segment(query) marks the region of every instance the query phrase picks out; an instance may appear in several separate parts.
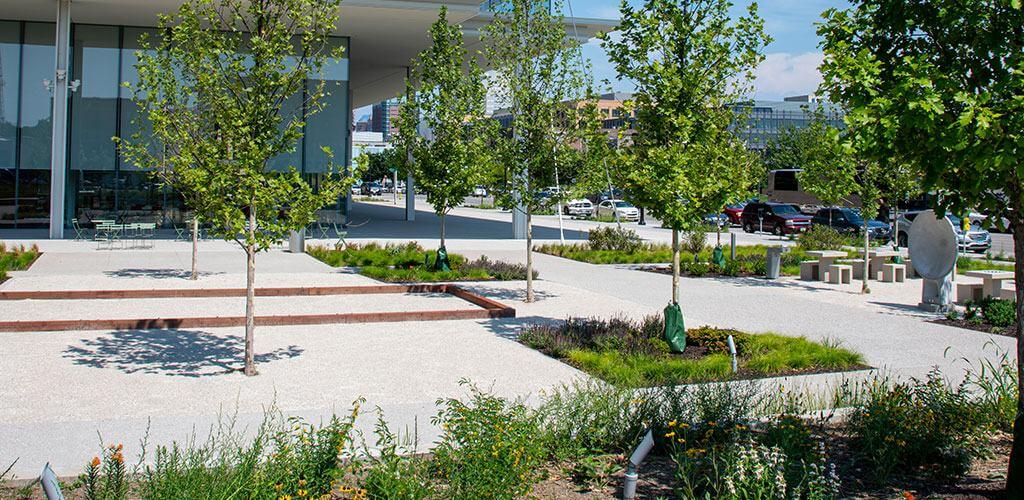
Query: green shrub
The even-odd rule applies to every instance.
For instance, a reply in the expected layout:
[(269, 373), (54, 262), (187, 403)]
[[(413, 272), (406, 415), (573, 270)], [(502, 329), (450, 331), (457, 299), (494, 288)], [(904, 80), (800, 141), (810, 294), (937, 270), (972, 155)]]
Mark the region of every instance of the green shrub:
[(927, 468), (939, 479), (948, 480), (963, 476), (969, 469), (973, 459), (981, 455), (984, 449), (985, 418), (979, 407), (971, 400), (969, 392), (962, 386), (952, 387), (935, 370), (924, 380), (912, 380), (906, 383), (876, 383), (869, 387), (866, 401), (854, 409), (848, 421), (847, 429), (853, 440), (855, 448), (866, 461), (878, 480), (884, 480), (896, 472)]
[(487, 394), (471, 386), (469, 401), (465, 403), (456, 399), (437, 400), (442, 408), (432, 422), (444, 430), (441, 440), (434, 450), (434, 466), (440, 479), (446, 484), (445, 497), (451, 498), (510, 499), (525, 495), (539, 478), (539, 467), (545, 455), (545, 444), (538, 439), (540, 431), (536, 417), (522, 403), (512, 402)]
[(643, 245), (643, 241), (637, 233), (633, 230), (614, 226), (608, 227), (596, 228), (589, 231), (588, 238), (589, 248), (593, 250), (602, 251), (611, 251), (633, 253), (641, 249)]
[(807, 251), (815, 251), (828, 250), (837, 251), (842, 249), (847, 246), (858, 246), (858, 242), (857, 238), (848, 234), (842, 234), (829, 226), (814, 224), (805, 232), (799, 236), (797, 245), (800, 250)]
[(984, 301), (980, 304), (982, 316), (988, 324), (998, 327), (1010, 327), (1016, 323), (1016, 306), (1014, 302), (1000, 299), (989, 299)]
[(721, 329), (708, 326), (702, 326), (687, 331), (687, 342), (695, 345), (702, 346), (712, 353), (729, 354), (727, 339), (732, 334), (738, 355), (742, 356), (748, 353), (747, 345), (750, 338), (749, 334), (735, 330), (729, 329)]

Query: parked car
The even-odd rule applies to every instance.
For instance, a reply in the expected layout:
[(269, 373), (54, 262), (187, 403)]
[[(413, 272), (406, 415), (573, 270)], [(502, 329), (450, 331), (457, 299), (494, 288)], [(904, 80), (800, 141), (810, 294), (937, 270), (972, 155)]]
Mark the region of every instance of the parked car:
[[(865, 222), (859, 211), (851, 208), (822, 208), (812, 217), (812, 225), (820, 225), (829, 226), (841, 233), (847, 233), (860, 236)], [(871, 219), (868, 223), (869, 239), (887, 242), (892, 238), (890, 226), (883, 222)]]
[(741, 218), (743, 210), (747, 204), (745, 201), (741, 203), (726, 205), (722, 213), (727, 216), (730, 224), (738, 226), (742, 224)]
[(591, 217), (594, 213), (594, 207), (593, 203), (586, 199), (575, 199), (567, 202), (563, 207), (564, 214), (572, 216), (585, 217)]
[(487, 189), (482, 186), (477, 186), (474, 190), (473, 192), (473, 196), (478, 197), (486, 197), (488, 194)]
[(723, 213), (719, 213), (715, 214), (709, 214), (705, 216), (703, 220), (705, 225), (714, 226), (724, 227), (730, 225), (729, 217)]
[(598, 204), (595, 212), (597, 217), (609, 217), (614, 218), (618, 213), (618, 219), (625, 221), (639, 221), (639, 209), (626, 201), (615, 199), (603, 200)]
[(795, 234), (806, 231), (810, 225), (812, 218), (801, 213), (792, 205), (779, 203), (752, 202), (745, 207), (741, 215), (743, 231), (750, 233), (760, 230), (770, 231), (777, 235)]
[[(957, 234), (959, 247), (964, 250), (979, 253), (985, 253), (991, 248), (992, 242), (990, 233), (981, 227), (977, 221), (972, 222), (968, 231), (964, 232), (962, 219), (952, 215), (946, 215), (947, 219), (951, 221)], [(898, 222), (897, 244), (905, 248), (909, 242), (909, 232), (914, 220), (921, 212), (917, 211), (901, 212)]]
[(352, 186), (350, 189), (351, 194), (354, 195), (358, 195), (362, 193), (362, 181), (357, 180)]
[(382, 193), (382, 185), (378, 182), (375, 181), (368, 184), (364, 184), (365, 188), (365, 194), (368, 194), (372, 196), (379, 195)]

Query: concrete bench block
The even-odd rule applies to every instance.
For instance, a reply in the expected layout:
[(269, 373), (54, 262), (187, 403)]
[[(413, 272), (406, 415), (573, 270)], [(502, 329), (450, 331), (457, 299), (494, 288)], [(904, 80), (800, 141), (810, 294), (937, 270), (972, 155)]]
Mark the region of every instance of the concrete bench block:
[(959, 283), (956, 285), (957, 295), (957, 304), (964, 305), (969, 301), (977, 302), (983, 300), (983, 285), (979, 283), (973, 284), (963, 283)]
[(882, 282), (904, 282), (906, 278), (906, 266), (902, 264), (887, 263), (882, 265)]
[(817, 279), (819, 268), (819, 261), (802, 261), (800, 264), (800, 280), (805, 281), (814, 281)]
[(1016, 302), (1016, 293), (1015, 289), (1011, 288), (1005, 288), (1001, 290), (1001, 299)]
[(850, 265), (839, 265), (833, 265), (829, 266), (828, 271), (829, 282), (833, 284), (851, 284), (853, 267)]
[(912, 263), (911, 259), (908, 258), (903, 261), (906, 267), (906, 277), (909, 279), (917, 278), (919, 276), (914, 267)]

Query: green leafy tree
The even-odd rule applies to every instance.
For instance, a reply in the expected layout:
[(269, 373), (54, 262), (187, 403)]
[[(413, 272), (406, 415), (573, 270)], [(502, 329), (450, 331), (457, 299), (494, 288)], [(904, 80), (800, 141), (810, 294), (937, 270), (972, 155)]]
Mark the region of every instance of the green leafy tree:
[(761, 52), (770, 39), (765, 32), (755, 4), (751, 4), (746, 14), (733, 20), (729, 14), (730, 1), (671, 2), (648, 0), (638, 7), (622, 2), (622, 21), (615, 35), (602, 35), (603, 45), (622, 80), (633, 81), (638, 89), (627, 107), (636, 112), (636, 124), (631, 146), (624, 150), (613, 173), (619, 186), (639, 205), (647, 207), (673, 231), (673, 279), (672, 302), (678, 305), (679, 261), (679, 232), (699, 225), (708, 213), (720, 213), (726, 204), (743, 198), (760, 171), (759, 163), (734, 132), (737, 117), (731, 104), (742, 100), (749, 91), (754, 70), (763, 58)]
[[(135, 165), (154, 170), (163, 181), (184, 193), (196, 214), (213, 225), (211, 232), (237, 244), (246, 252), (247, 284), (244, 373), (256, 375), (253, 340), (255, 327), (255, 255), (314, 220), (317, 210), (336, 199), (343, 184), (336, 178), (327, 179), (315, 190), (293, 166), (284, 171), (270, 169), (270, 160), (295, 149), (306, 119), (324, 107), (323, 97), (331, 90), (321, 75), (325, 66), (342, 57), (342, 48), (332, 46), (329, 36), (338, 21), (338, 0), (190, 0), (173, 14), (160, 16), (161, 40), (155, 44), (144, 39), (136, 66), (140, 82), (132, 88), (134, 100), (151, 133), (120, 141), (123, 153)], [(324, 147), (328, 160), (333, 152)]]
[[(1001, 226), (1005, 217), (1014, 235), (1016, 283), (1024, 283), (1024, 80), (1024, 12), (1020, 0), (937, 0), (928, 2), (860, 0), (849, 9), (827, 11), (821, 28), (825, 58), (822, 68), (826, 90), (850, 111), (854, 122), (877, 131), (873, 135), (891, 147), (893, 161), (918, 169), (924, 189), (936, 193), (937, 209), (960, 214), (976, 208), (990, 214), (989, 223)], [(1006, 498), (1024, 498), (1024, 397), (1019, 397), (1007, 481)], [(1018, 395), (1024, 395), (1024, 372), (1019, 361), (1024, 357), (1024, 339), (1017, 333)], [(1024, 287), (1017, 286), (1017, 332), (1024, 332)]]
[[(438, 19), (429, 30), (433, 45), (421, 52), (416, 61), (412, 79), (407, 84), (407, 97), (400, 110), (398, 148), (411, 152), (413, 170), (417, 180), (417, 188), (424, 193), (440, 220), (440, 247), (445, 248), (445, 217), (453, 208), (458, 207), (480, 182), (488, 148), (486, 129), (491, 122), (483, 120), (486, 104), (486, 90), (483, 83), (483, 75), (474, 58), (469, 60), (468, 71), (462, 70), (468, 53), (464, 46), (461, 27), (448, 24), (446, 7), (441, 8)], [(428, 130), (426, 134), (417, 133), (418, 124)]]
[(379, 152), (367, 152), (357, 157), (359, 177), (361, 181), (366, 182), (380, 181), (381, 179), (390, 178), (395, 174), (391, 169), (397, 169), (397, 174), (399, 178), (403, 178), (406, 173), (407, 164), (405, 152), (399, 148), (389, 148)]
[(544, 0), (507, 0), (496, 9), (494, 21), (483, 29), (482, 39), (486, 45), (486, 60), (495, 73), (493, 82), (504, 101), (511, 103), (511, 126), (493, 137), (498, 184), (496, 201), (508, 209), (525, 211), (527, 255), (527, 302), (534, 301), (532, 246), (532, 213), (551, 204), (539, 193), (554, 184), (559, 165), (564, 165), (568, 149), (581, 146), (582, 135), (593, 126), (588, 120), (587, 106), (581, 104), (593, 99), (587, 65), (580, 49), (580, 41), (568, 36), (561, 15), (551, 13), (560, 11), (560, 2)]
[(779, 137), (768, 144), (765, 151), (765, 160), (769, 170), (794, 168), (802, 170), (796, 175), (803, 190), (819, 199), (826, 207), (849, 203), (856, 185), (856, 165), (841, 147), (839, 130), (816, 117), (807, 127), (799, 129), (792, 127), (785, 129)]

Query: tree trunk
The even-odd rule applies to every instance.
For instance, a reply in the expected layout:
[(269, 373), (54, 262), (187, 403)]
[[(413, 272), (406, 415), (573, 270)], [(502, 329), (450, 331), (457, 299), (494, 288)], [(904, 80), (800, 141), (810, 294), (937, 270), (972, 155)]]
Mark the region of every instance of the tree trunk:
[(440, 243), (441, 247), (445, 247), (445, 241), (446, 237), (445, 230), (445, 215), (443, 212), (440, 216)]
[(679, 230), (674, 228), (672, 229), (672, 250), (673, 256), (672, 267), (672, 304), (678, 304), (679, 294), (680, 270)]
[(198, 218), (193, 216), (192, 225), (192, 267), (190, 279), (194, 281), (198, 279)]
[(1024, 369), (1021, 363), (1024, 358), (1024, 339), (1021, 334), (1024, 330), (1024, 261), (1024, 217), (1017, 206), (1012, 215), (1014, 219), (1012, 223), (1014, 240), (1016, 297), (1017, 357), (1018, 393), (1017, 411), (1014, 422), (1013, 431), (1013, 442), (1010, 455), (1005, 498), (1010, 499), (1017, 499), (1024, 498)]
[(254, 355), (255, 306), (255, 258), (256, 254), (255, 235), (256, 226), (255, 211), (251, 206), (249, 212), (248, 236), (246, 244), (247, 264), (246, 287), (246, 313), (244, 367), (244, 373), (248, 376), (254, 376), (258, 374), (255, 366)]
[(527, 268), (526, 272), (527, 288), (526, 302), (531, 303), (535, 301), (535, 297), (533, 285), (532, 230), (532, 216), (531, 212), (528, 208), (526, 211), (526, 231), (527, 253)]
[(868, 281), (871, 273), (870, 270), (870, 262), (869, 253), (870, 249), (869, 230), (869, 222), (867, 217), (862, 217), (864, 220), (863, 230), (864, 242), (864, 270), (862, 285), (862, 293), (866, 294), (870, 293), (870, 289), (868, 285)]

